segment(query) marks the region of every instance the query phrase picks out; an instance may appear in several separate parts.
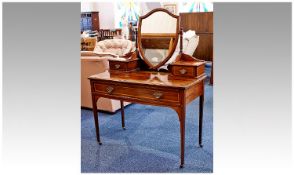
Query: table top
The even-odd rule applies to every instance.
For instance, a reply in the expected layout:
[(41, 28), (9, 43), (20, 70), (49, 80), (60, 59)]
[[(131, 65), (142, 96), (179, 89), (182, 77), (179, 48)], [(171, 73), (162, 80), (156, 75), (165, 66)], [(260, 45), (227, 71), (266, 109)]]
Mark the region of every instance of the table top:
[(90, 76), (89, 79), (94, 80), (101, 80), (115, 82), (123, 82), (133, 84), (147, 85), (158, 86), (168, 87), (181, 88), (187, 88), (205, 79), (206, 75), (204, 75), (198, 78), (191, 78), (187, 77), (175, 76), (170, 73), (165, 72), (143, 71), (124, 72), (118, 71), (106, 71), (101, 73)]

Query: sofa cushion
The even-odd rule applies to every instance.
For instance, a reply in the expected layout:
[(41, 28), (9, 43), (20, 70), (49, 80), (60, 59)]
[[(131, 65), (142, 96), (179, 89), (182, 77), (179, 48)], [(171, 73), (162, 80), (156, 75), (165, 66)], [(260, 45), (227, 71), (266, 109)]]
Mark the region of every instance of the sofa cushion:
[(105, 52), (114, 54), (118, 56), (123, 56), (131, 52), (133, 47), (133, 45), (131, 41), (130, 40), (120, 39), (106, 39), (108, 40), (104, 40), (97, 43), (95, 48), (93, 52), (96, 53), (100, 54)]

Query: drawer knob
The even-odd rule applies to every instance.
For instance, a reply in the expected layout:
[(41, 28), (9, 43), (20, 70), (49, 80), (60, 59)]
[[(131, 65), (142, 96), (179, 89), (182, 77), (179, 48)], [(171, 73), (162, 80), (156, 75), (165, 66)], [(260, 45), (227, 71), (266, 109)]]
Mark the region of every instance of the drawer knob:
[(113, 92), (114, 88), (112, 86), (108, 86), (106, 89), (106, 92), (110, 94), (111, 93)]
[(157, 99), (160, 99), (162, 97), (163, 93), (159, 92), (155, 92), (154, 94), (153, 92), (153, 96)]
[(118, 69), (120, 68), (120, 65), (119, 64), (115, 64), (115, 68)]
[(181, 69), (180, 72), (182, 75), (187, 73), (187, 70), (185, 69)]

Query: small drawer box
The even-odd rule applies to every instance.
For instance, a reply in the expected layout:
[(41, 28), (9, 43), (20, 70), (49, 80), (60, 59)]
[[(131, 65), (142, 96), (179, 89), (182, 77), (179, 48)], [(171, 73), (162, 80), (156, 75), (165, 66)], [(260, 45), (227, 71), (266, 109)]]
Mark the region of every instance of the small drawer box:
[(190, 76), (194, 76), (195, 72), (195, 68), (192, 66), (172, 66), (172, 71), (174, 75), (181, 75)]
[(196, 77), (196, 78), (201, 76), (204, 75), (205, 71), (205, 64), (202, 64), (198, 66), (188, 65), (171, 65), (171, 71), (173, 75), (180, 76), (192, 77)]
[(130, 71), (134, 71), (138, 69), (138, 59), (135, 59), (131, 60), (121, 61), (109, 60), (109, 64), (110, 70), (123, 71), (129, 72)]
[(205, 61), (196, 59), (187, 55), (181, 54), (183, 55), (180, 55), (178, 60), (171, 64), (170, 64), (169, 68), (172, 74), (177, 76), (194, 77), (196, 78), (204, 75), (205, 73)]

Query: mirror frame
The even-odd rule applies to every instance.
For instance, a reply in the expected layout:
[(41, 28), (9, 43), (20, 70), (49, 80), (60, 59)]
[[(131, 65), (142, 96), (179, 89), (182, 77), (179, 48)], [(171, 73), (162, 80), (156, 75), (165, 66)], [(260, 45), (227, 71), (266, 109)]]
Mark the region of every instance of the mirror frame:
[[(147, 64), (150, 69), (156, 69), (162, 66), (170, 59), (174, 52), (178, 43), (179, 33), (179, 16), (174, 14), (163, 8), (157, 8), (152, 10), (145, 15), (139, 17), (138, 31), (137, 36), (137, 41), (138, 51), (143, 61)], [(176, 31), (175, 35), (176, 35), (173, 47), (172, 48), (165, 59), (155, 66), (151, 64), (145, 56), (143, 52), (143, 50), (141, 40), (141, 30), (142, 20), (148, 17), (154, 13), (158, 12), (160, 12), (158, 11), (167, 13), (168, 15), (174, 18), (176, 18), (177, 22), (176, 23)]]

